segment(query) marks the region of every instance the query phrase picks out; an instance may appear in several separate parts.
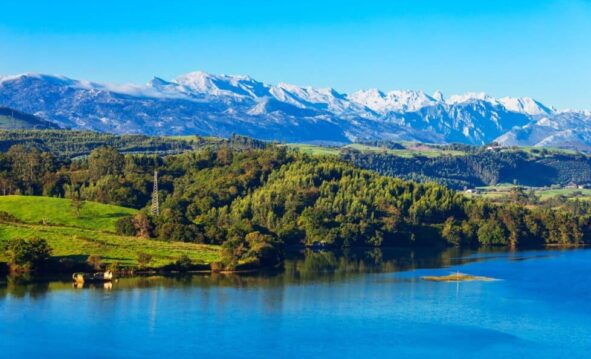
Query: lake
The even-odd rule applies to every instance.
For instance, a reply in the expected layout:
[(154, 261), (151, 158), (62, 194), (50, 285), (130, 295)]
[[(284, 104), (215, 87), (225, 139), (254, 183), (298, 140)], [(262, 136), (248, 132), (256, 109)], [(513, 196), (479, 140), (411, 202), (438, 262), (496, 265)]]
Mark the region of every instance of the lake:
[[(76, 290), (68, 280), (22, 285), (10, 281), (0, 284), (0, 358), (40, 357), (127, 358), (266, 358), (394, 358), (588, 358), (591, 354), (591, 250), (481, 251), (449, 249), (444, 251), (422, 250), (361, 250), (336, 253), (304, 251), (291, 254), (283, 272), (242, 275), (198, 275), (172, 278), (154, 277), (121, 279), (108, 288), (99, 285)], [(456, 271), (499, 279), (486, 282), (441, 283), (422, 280), (424, 275), (445, 275)]]

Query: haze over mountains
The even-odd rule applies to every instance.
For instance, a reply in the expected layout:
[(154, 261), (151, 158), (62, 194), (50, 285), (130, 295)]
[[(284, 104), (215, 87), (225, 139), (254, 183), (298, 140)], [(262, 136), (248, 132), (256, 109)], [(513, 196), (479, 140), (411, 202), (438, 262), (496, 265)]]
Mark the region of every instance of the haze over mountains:
[(364, 90), (346, 94), (327, 88), (302, 87), (286, 84), (269, 85), (245, 76), (212, 75), (202, 72), (192, 72), (169, 81), (155, 77), (145, 85), (110, 85), (76, 80), (60, 76), (34, 74), (0, 77), (0, 105), (36, 115), (65, 128), (93, 130), (116, 133), (137, 133), (167, 135), (192, 134), (226, 136), (236, 133), (263, 139), (296, 142), (329, 141), (346, 142), (361, 140), (408, 140), (439, 143), (454, 142), (473, 144), (483, 144), (497, 141), (504, 145), (548, 146), (591, 150), (591, 111), (560, 111), (530, 98), (494, 98), (482, 93), (472, 93), (445, 97), (440, 92), (430, 95), (420, 91), (403, 90), (385, 92), (375, 89)]

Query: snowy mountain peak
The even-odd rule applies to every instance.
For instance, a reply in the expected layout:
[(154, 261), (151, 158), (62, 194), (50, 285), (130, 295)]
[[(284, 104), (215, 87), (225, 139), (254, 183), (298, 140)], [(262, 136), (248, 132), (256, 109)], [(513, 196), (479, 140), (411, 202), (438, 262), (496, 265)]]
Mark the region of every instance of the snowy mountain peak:
[(179, 76), (173, 81), (178, 84), (182, 85), (194, 91), (201, 92), (215, 92), (216, 94), (219, 92), (219, 88), (215, 85), (216, 77), (205, 72), (201, 71), (195, 71)]
[(67, 77), (59, 75), (52, 75), (44, 74), (33, 72), (28, 72), (21, 74), (17, 75), (5, 76), (0, 76), (0, 84), (6, 82), (33, 80), (43, 81), (47, 83), (56, 84), (69, 84), (78, 82)]
[(507, 97), (503, 97), (498, 100), (505, 108), (511, 111), (522, 113), (535, 116), (538, 115), (547, 115), (553, 112), (553, 110), (543, 105), (537, 101), (533, 99), (528, 97), (516, 98)]
[(483, 92), (469, 92), (462, 95), (453, 95), (448, 98), (447, 103), (452, 104), (456, 104), (469, 102), (474, 101), (485, 101), (491, 103), (496, 104), (497, 102), (493, 97)]
[(436, 90), (431, 97), (438, 102), (444, 103), (445, 102), (445, 98), (443, 94), (440, 90)]
[(396, 90), (385, 93), (376, 89), (356, 91), (347, 97), (352, 101), (379, 113), (386, 113), (394, 111), (414, 111), (426, 106), (430, 106), (438, 103), (435, 99), (421, 91), (405, 90)]
[(152, 87), (156, 87), (154, 88), (171, 85), (172, 83), (161, 78), (157, 77), (153, 77), (147, 84), (147, 86)]

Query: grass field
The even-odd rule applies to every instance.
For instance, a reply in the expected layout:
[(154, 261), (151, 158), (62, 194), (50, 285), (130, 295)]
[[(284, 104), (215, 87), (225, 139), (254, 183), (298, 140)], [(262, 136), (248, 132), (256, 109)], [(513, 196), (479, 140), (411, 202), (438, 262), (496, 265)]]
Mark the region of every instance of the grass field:
[(460, 156), (466, 153), (459, 151), (445, 150), (435, 147), (413, 143), (405, 143), (406, 149), (388, 149), (381, 147), (372, 146), (361, 144), (350, 144), (339, 147), (332, 147), (308, 144), (303, 144), (293, 143), (291, 144), (287, 144), (288, 147), (298, 149), (300, 152), (315, 155), (339, 155), (341, 149), (351, 148), (363, 152), (370, 152), (383, 153), (383, 152), (401, 157), (410, 158), (419, 156), (430, 157), (432, 158), (442, 156)]
[[(553, 198), (561, 196), (571, 200), (576, 198), (584, 200), (591, 200), (591, 189), (565, 188), (559, 188), (555, 189), (551, 188), (533, 188), (540, 201), (546, 201)], [(500, 184), (496, 186), (478, 187), (479, 195), (492, 200), (500, 200), (507, 199), (514, 185), (508, 184)]]
[(351, 144), (344, 147), (351, 148), (364, 152), (376, 152), (381, 153), (383, 152), (401, 157), (410, 158), (420, 156), (433, 158), (443, 156), (458, 156), (465, 155), (465, 153), (461, 151), (446, 150), (435, 147), (413, 143), (405, 143), (405, 149), (388, 149), (380, 147), (371, 146), (359, 144)]
[(30, 196), (0, 196), (0, 211), (4, 211), (9, 213), (21, 220), (28, 223), (45, 223), (51, 225), (56, 225), (89, 229), (100, 231), (115, 232), (115, 223), (120, 217), (131, 215), (137, 212), (137, 210), (128, 208), (92, 202), (85, 202), (82, 208), (80, 217), (76, 217), (69, 200), (58, 198)]
[(316, 145), (308, 144), (304, 144), (293, 143), (285, 145), (290, 148), (294, 148), (299, 150), (300, 152), (313, 155), (339, 155), (340, 151), (340, 147), (328, 147)]
[[(75, 261), (85, 261), (89, 255), (98, 255), (107, 263), (117, 262), (125, 266), (133, 266), (137, 264), (138, 253), (152, 254), (153, 260), (150, 266), (159, 267), (175, 262), (181, 255), (186, 255), (197, 263), (210, 263), (219, 259), (219, 247), (215, 246), (176, 242), (170, 242), (131, 237), (120, 236), (115, 233), (115, 222), (121, 217), (138, 212), (133, 209), (91, 202), (87, 202), (82, 209), (80, 218), (76, 217), (70, 206), (69, 200), (56, 198), (17, 196), (0, 196), (0, 211), (5, 211), (20, 219), (24, 223), (0, 223), (0, 242), (17, 238), (29, 239), (34, 238), (44, 238), (53, 249), (53, 256), (70, 258)], [(40, 224), (44, 216), (47, 220), (46, 224)]]
[(521, 152), (525, 152), (531, 155), (538, 157), (542, 157), (546, 154), (554, 154), (573, 155), (578, 153), (577, 151), (568, 149), (564, 149), (548, 147), (541, 148), (539, 147), (524, 146), (515, 148), (511, 147), (505, 148), (501, 151), (506, 152), (514, 152), (518, 151)]

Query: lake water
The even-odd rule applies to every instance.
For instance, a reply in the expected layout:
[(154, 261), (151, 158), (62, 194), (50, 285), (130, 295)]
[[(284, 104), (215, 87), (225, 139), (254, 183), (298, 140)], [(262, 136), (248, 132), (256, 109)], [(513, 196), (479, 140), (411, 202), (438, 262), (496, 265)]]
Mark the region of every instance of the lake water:
[[(343, 253), (315, 252), (298, 253), (286, 263), (284, 272), (243, 276), (229, 275), (200, 275), (178, 278), (137, 278), (120, 280), (110, 288), (96, 287), (74, 289), (68, 281), (21, 285), (11, 282), (0, 284), (0, 358), (74, 357), (85, 358), (320, 358), (587, 358), (591, 357), (591, 250), (496, 252), (474, 252), (451, 249), (444, 251), (352, 251)], [(422, 280), (423, 275), (445, 275), (456, 271), (499, 279), (488, 282), (439, 283)]]

